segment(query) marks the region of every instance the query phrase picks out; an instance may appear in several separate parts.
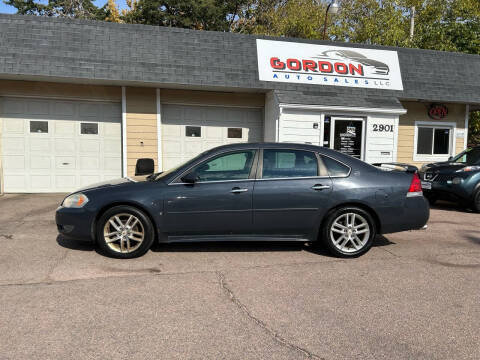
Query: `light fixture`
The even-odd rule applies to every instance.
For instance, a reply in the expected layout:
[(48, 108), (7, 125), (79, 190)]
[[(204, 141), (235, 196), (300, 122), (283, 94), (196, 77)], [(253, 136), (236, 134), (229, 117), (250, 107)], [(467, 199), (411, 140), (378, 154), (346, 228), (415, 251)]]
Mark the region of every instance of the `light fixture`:
[(323, 31), (323, 40), (326, 40), (327, 25), (328, 19), (328, 14), (330, 11), (333, 15), (337, 14), (340, 6), (338, 2), (338, 0), (332, 0), (327, 7), (325, 14), (324, 28)]
[(334, 13), (334, 15), (338, 13), (340, 5), (339, 7), (339, 5), (337, 0), (335, 0), (328, 6), (330, 6), (330, 10), (329, 10), (333, 15)]

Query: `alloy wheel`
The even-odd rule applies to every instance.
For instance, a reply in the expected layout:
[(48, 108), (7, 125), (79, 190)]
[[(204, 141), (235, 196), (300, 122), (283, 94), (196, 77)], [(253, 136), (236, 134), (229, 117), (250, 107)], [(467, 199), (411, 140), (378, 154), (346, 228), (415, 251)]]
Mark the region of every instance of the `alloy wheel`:
[(109, 248), (116, 252), (123, 253), (131, 253), (140, 247), (145, 237), (145, 231), (142, 222), (134, 215), (126, 213), (112, 215), (106, 222), (104, 228), (104, 238), (106, 243)]
[(343, 253), (352, 253), (361, 250), (368, 242), (370, 235), (370, 226), (367, 220), (362, 216), (356, 213), (348, 212), (337, 217), (333, 222), (330, 229), (330, 237), (335, 247)]

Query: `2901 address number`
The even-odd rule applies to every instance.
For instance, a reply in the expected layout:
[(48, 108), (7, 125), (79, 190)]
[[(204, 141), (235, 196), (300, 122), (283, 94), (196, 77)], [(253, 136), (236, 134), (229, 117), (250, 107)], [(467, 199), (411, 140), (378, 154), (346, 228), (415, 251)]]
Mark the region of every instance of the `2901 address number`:
[(373, 125), (373, 131), (376, 132), (393, 132), (394, 130), (394, 125), (375, 124), (374, 124)]

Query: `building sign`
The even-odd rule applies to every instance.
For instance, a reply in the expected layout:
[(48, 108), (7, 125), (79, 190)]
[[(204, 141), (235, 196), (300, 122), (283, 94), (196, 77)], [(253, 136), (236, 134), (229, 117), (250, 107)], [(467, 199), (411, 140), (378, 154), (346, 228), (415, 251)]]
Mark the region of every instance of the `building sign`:
[(276, 41), (257, 39), (257, 48), (259, 80), (268, 81), (354, 87), (396, 90), (403, 90), (403, 86), (397, 52), (392, 51), (322, 45)]
[(448, 109), (445, 105), (439, 104), (431, 104), (429, 108), (428, 113), (429, 117), (435, 120), (440, 120), (445, 118), (448, 114)]

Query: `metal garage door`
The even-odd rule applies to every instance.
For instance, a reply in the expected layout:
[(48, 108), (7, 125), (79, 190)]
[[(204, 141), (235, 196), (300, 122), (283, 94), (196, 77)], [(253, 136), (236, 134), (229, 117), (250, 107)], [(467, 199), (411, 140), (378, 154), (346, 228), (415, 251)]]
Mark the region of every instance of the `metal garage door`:
[(67, 192), (88, 184), (121, 176), (121, 105), (116, 103), (15, 98), (2, 98), (0, 102), (0, 116), (2, 135), (1, 147), (4, 187), (4, 192)]
[(220, 145), (241, 142), (256, 142), (263, 141), (263, 109), (199, 106), (172, 105), (164, 104), (162, 108), (162, 139), (163, 169), (169, 169), (180, 163), (189, 159), (201, 152)]

